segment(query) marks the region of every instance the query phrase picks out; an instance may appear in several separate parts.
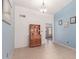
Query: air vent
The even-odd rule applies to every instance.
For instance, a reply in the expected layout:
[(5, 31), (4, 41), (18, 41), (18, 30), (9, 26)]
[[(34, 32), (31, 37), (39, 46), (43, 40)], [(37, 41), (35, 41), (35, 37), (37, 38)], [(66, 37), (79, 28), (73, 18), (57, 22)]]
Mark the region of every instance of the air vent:
[(19, 16), (25, 18), (27, 16), (23, 15), (21, 15)]

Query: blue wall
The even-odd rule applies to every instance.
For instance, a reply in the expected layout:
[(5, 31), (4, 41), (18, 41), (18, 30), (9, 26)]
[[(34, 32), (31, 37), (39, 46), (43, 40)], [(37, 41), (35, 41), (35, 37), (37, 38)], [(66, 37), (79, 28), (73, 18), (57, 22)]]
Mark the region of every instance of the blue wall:
[(4, 22), (2, 22), (2, 59), (10, 59), (14, 46), (13, 34), (13, 30), (12, 26), (7, 24)]
[[(65, 28), (64, 27), (63, 23), (62, 25), (58, 25), (58, 21), (61, 19), (64, 21), (62, 22), (69, 21), (70, 23), (70, 17), (76, 16), (76, 1), (74, 0), (71, 2), (61, 10), (55, 14), (54, 20), (55, 22), (54, 27), (55, 25), (55, 41), (59, 42), (60, 43), (67, 45), (73, 48), (76, 48), (76, 24), (69, 24), (69, 27)], [(69, 42), (69, 43), (68, 44), (68, 42)]]

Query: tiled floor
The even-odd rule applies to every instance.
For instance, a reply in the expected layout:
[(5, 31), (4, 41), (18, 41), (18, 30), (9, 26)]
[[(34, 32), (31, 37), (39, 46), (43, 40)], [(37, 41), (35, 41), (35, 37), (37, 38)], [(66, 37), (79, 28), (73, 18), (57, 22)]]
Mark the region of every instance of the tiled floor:
[(32, 48), (21, 48), (15, 49), (14, 53), (12, 57), (12, 59), (76, 59), (76, 58), (75, 54), (76, 56), (76, 52), (70, 49), (60, 46), (56, 44), (54, 44), (50, 45), (44, 46)]

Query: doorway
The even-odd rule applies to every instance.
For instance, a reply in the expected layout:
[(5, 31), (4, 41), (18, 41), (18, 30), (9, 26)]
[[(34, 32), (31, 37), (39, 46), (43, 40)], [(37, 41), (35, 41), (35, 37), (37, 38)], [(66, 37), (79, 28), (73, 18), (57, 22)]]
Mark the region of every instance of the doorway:
[(40, 29), (40, 25), (34, 24), (30, 24), (29, 29), (29, 38), (30, 42), (29, 45), (30, 47), (34, 47), (41, 46), (41, 40)]
[(48, 44), (52, 43), (52, 39), (53, 41), (52, 36), (52, 24), (50, 24), (46, 23), (46, 43)]

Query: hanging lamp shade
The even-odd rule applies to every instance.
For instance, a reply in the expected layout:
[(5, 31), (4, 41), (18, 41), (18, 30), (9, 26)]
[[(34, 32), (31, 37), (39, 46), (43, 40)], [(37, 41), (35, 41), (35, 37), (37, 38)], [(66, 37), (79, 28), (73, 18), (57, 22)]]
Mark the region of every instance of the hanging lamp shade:
[(40, 12), (44, 13), (47, 12), (46, 6), (45, 5), (44, 0), (43, 1), (43, 2), (41, 6)]

